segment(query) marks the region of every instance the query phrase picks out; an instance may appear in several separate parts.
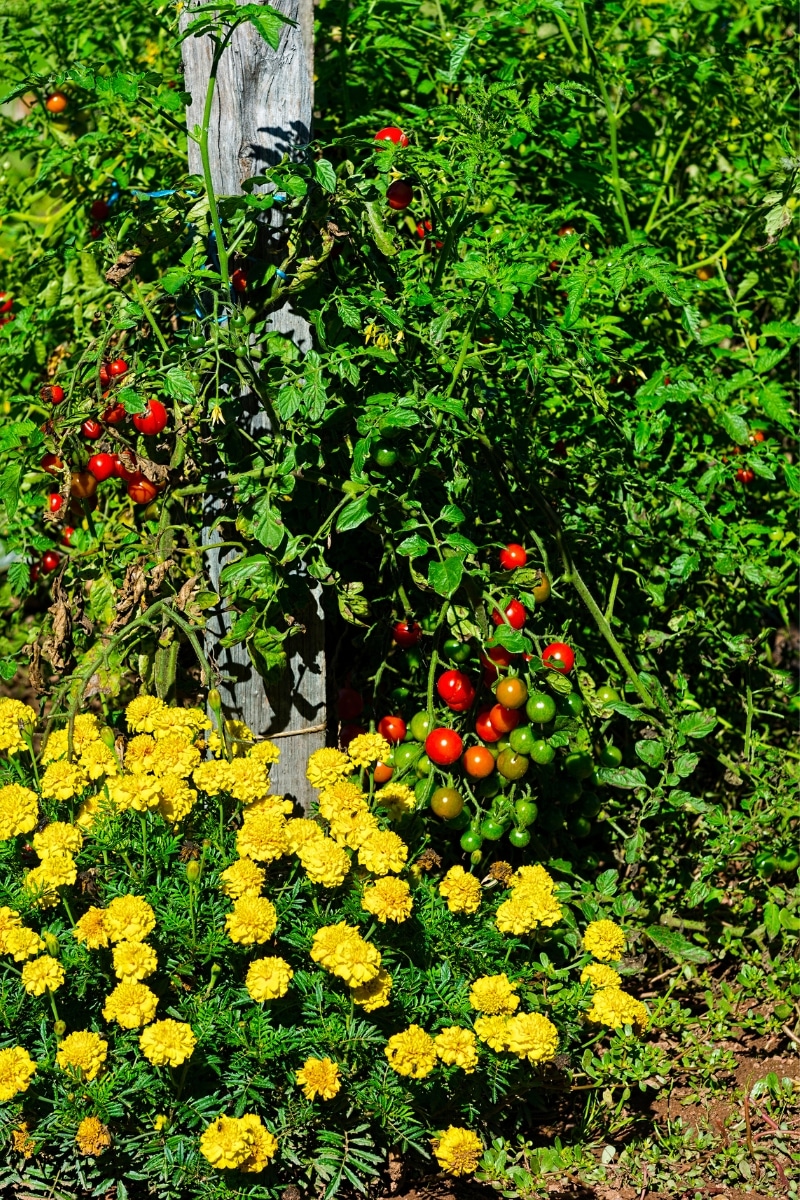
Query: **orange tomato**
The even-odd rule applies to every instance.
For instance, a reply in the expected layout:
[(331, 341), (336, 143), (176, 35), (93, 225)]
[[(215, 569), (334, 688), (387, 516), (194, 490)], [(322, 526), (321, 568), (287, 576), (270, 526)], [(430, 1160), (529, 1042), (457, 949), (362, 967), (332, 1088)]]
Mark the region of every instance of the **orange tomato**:
[(466, 773), (473, 778), (482, 779), (487, 777), (495, 770), (495, 760), (490, 750), (484, 746), (472, 746), (466, 750), (462, 757), (462, 765)]
[(501, 734), (510, 732), (519, 724), (520, 718), (520, 712), (516, 709), (507, 707), (499, 703), (493, 706), (489, 713), (489, 719), (494, 730)]

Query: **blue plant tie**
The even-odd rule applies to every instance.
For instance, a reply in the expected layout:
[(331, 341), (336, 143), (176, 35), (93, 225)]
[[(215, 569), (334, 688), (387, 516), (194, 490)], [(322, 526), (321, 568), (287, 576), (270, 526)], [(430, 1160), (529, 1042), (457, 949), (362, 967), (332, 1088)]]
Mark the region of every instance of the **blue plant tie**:
[(287, 194), (282, 192), (276, 192), (273, 196), (273, 202), (277, 204), (282, 204), (286, 202), (288, 198)]
[(288, 275), (280, 269), (276, 269), (276, 275), (284, 281), (288, 279)]

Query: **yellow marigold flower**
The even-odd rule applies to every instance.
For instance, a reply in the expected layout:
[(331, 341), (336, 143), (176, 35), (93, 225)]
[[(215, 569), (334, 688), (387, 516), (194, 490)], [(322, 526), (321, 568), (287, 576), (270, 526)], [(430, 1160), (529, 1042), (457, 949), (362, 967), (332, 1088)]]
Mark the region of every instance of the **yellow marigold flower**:
[(302, 1068), (295, 1072), (295, 1078), (302, 1087), (303, 1092), (307, 1099), (313, 1101), (318, 1096), (325, 1100), (333, 1099), (341, 1089), (339, 1066), (327, 1057), (321, 1059), (308, 1057)]
[(11, 1100), (15, 1095), (28, 1089), (31, 1077), (36, 1072), (36, 1064), (31, 1058), (27, 1050), (21, 1047), (12, 1047), (0, 1050), (0, 1102)]
[(509, 1017), (505, 1015), (481, 1016), (475, 1019), (474, 1026), (477, 1036), (497, 1052), (507, 1049), (508, 1041), (507, 1028)]
[(243, 821), (257, 813), (269, 813), (276, 815), (286, 816), (294, 810), (294, 802), (290, 799), (277, 795), (268, 794), (250, 804), (244, 814)]
[(157, 957), (155, 951), (150, 946), (138, 941), (118, 941), (114, 948), (112, 958), (114, 972), (119, 979), (129, 982), (137, 982), (154, 973), (157, 968)]
[(354, 1003), (369, 1012), (388, 1006), (392, 983), (392, 978), (382, 967), (376, 976), (365, 984), (351, 989), (351, 997)]
[(451, 1125), (440, 1137), (432, 1142), (434, 1154), (442, 1170), (452, 1175), (462, 1175), (475, 1173), (484, 1148), (476, 1133), (464, 1128)]
[(82, 747), (79, 756), (80, 765), (90, 780), (96, 780), (104, 776), (108, 777), (116, 775), (119, 769), (117, 761), (111, 749), (100, 740), (85, 743)]
[(521, 1013), (510, 1018), (507, 1025), (507, 1048), (513, 1053), (532, 1062), (544, 1061), (554, 1057), (558, 1047), (558, 1034), (556, 1028), (548, 1018), (538, 1013)]
[(399, 1074), (417, 1079), (426, 1077), (434, 1068), (436, 1063), (436, 1049), (434, 1041), (426, 1031), (416, 1024), (411, 1024), (406, 1030), (390, 1037), (385, 1048), (385, 1053), (391, 1068)]
[[(253, 731), (242, 721), (229, 718), (224, 721), (225, 736), (234, 757), (242, 757), (249, 753), (250, 748), (255, 738)], [(215, 756), (220, 757), (224, 749), (223, 741), (218, 731), (214, 728), (207, 739), (208, 747)]]
[[(95, 715), (86, 713), (76, 716), (73, 728), (73, 748), (77, 754), (81, 754), (91, 746), (100, 742), (100, 735), (108, 727), (101, 727), (99, 720)], [(41, 760), (44, 765), (68, 754), (68, 729), (64, 728), (51, 733), (41, 754)]]
[(0, 753), (12, 755), (26, 748), (27, 744), (22, 736), (21, 727), (33, 727), (36, 720), (36, 715), (33, 709), (18, 700), (4, 697), (0, 699)]
[(104, 922), (106, 931), (111, 942), (125, 941), (130, 942), (141, 942), (155, 929), (155, 914), (149, 903), (137, 895), (128, 894), (113, 898), (105, 910)]
[(41, 780), (41, 795), (45, 798), (49, 798), (61, 801), (67, 801), (77, 795), (84, 790), (88, 782), (88, 776), (79, 764), (60, 760), (50, 764), (46, 769)]
[(119, 811), (133, 810), (143, 812), (158, 805), (161, 797), (160, 782), (154, 777), (147, 775), (122, 775), (110, 779), (107, 783), (109, 796), (115, 808)]
[(167, 733), (155, 742), (155, 748), (151, 758), (151, 769), (156, 776), (171, 775), (186, 779), (200, 763), (200, 751), (180, 733)]
[(263, 943), (269, 940), (275, 931), (277, 923), (277, 914), (274, 905), (264, 897), (248, 895), (236, 900), (232, 911), (226, 917), (226, 932), (232, 942), (248, 945)]
[(154, 1019), (158, 998), (146, 985), (138, 982), (120, 982), (107, 997), (102, 1013), (106, 1021), (116, 1020), (118, 1024), (124, 1028), (131, 1029), (146, 1025)]
[(306, 774), (308, 779), (312, 786), (318, 789), (332, 785), (343, 779), (352, 771), (353, 765), (348, 755), (343, 752), (333, 748), (323, 748), (312, 753), (308, 762)]
[(21, 925), (7, 928), (2, 936), (3, 952), (10, 955), (15, 961), (20, 962), (25, 960), (40, 952), (44, 947), (44, 942), (35, 931)]
[(595, 989), (610, 987), (620, 988), (622, 982), (620, 974), (612, 968), (602, 963), (596, 962), (587, 965), (582, 971), (580, 977), (580, 983), (589, 983)]
[(248, 753), (249, 758), (257, 761), (268, 767), (273, 764), (278, 762), (280, 758), (280, 750), (274, 743), (268, 740), (263, 740), (252, 746)]
[(365, 733), (357, 736), (351, 740), (348, 746), (348, 756), (354, 765), (361, 768), (366, 768), (377, 761), (385, 761), (391, 753), (391, 745), (382, 735), (375, 733)]
[(625, 938), (622, 929), (615, 923), (606, 919), (590, 922), (586, 929), (583, 938), (583, 948), (597, 959), (604, 961), (618, 961), (624, 952), (625, 944)]
[(95, 1032), (83, 1030), (70, 1034), (60, 1042), (56, 1056), (57, 1065), (64, 1071), (72, 1070), (80, 1073), (80, 1077), (85, 1080), (93, 1080), (103, 1068), (107, 1059), (108, 1043)]
[(86, 799), (81, 805), (75, 819), (75, 825), (89, 833), (97, 821), (97, 819), (101, 812), (101, 805), (100, 800), (95, 795)]
[(228, 790), (228, 771), (229, 765), (226, 761), (208, 760), (199, 764), (192, 773), (192, 779), (198, 789), (210, 795), (215, 795)]
[(475, 1034), (470, 1030), (455, 1026), (444, 1028), (434, 1039), (436, 1051), (439, 1058), (447, 1065), (454, 1065), (463, 1069), (467, 1073), (473, 1073), (478, 1061), (477, 1046)]
[(334, 840), (324, 837), (310, 839), (298, 849), (298, 857), (311, 882), (330, 888), (339, 887), (344, 881), (350, 869), (350, 857)]
[(43, 995), (47, 991), (54, 992), (64, 984), (65, 976), (64, 968), (58, 960), (48, 955), (43, 955), (25, 963), (21, 971), (21, 982), (24, 989), (28, 994), (37, 995)]
[(23, 1121), (17, 1127), (12, 1130), (12, 1144), (15, 1153), (20, 1154), (27, 1159), (33, 1156), (35, 1149), (35, 1141), (30, 1137), (29, 1126), (27, 1122)]
[(237, 849), (240, 857), (248, 857), (254, 860), (268, 862), (281, 857), (288, 852), (288, 844), (286, 834), (286, 822), (283, 814), (270, 807), (264, 808), (255, 808), (251, 806), (244, 814), (242, 826), (237, 834)]
[(19, 912), (3, 905), (0, 909), (0, 953), (6, 953), (5, 937), (11, 929), (16, 929), (21, 927), (21, 920)]
[[(40, 762), (45, 765), (59, 758), (67, 756), (68, 750), (68, 736), (66, 728), (51, 732), (40, 754)], [(76, 744), (73, 736), (73, 746)]]
[(332, 816), (329, 820), (330, 835), (339, 843), (351, 849), (356, 850), (370, 837), (375, 833), (380, 832), (380, 826), (374, 817), (365, 806), (362, 811), (353, 814), (345, 812)]
[(586, 1017), (594, 1023), (603, 1024), (617, 1030), (627, 1024), (644, 1030), (649, 1022), (649, 1014), (645, 1005), (616, 986), (604, 986), (596, 991), (592, 998), (592, 1005)]
[(71, 856), (54, 854), (45, 859), (43, 863), (27, 873), (23, 884), (25, 891), (29, 893), (34, 903), (41, 907), (52, 907), (59, 903), (58, 887), (72, 885), (77, 877), (77, 868)]
[(145, 1057), (156, 1066), (166, 1066), (177, 1067), (191, 1057), (196, 1044), (196, 1038), (190, 1025), (170, 1019), (165, 1019), (146, 1026), (139, 1038), (139, 1046)]
[(28, 833), (35, 828), (38, 820), (38, 798), (35, 792), (21, 785), (11, 783), (0, 788), (0, 841), (9, 839), (23, 833)]
[(260, 799), (269, 792), (269, 777), (266, 765), (255, 759), (249, 758), (234, 758), (229, 764), (227, 789), (232, 796), (241, 803), (246, 805)]
[(197, 791), (189, 787), (185, 779), (177, 775), (166, 773), (158, 776), (160, 795), (158, 810), (164, 819), (173, 825), (177, 825), (192, 811), (197, 799)]
[(511, 877), (508, 882), (508, 886), (513, 890), (523, 890), (546, 891), (553, 892), (555, 888), (555, 881), (545, 868), (538, 864), (520, 867)]
[(253, 1000), (259, 1003), (280, 998), (287, 993), (294, 971), (282, 957), (273, 956), (255, 960), (249, 967), (245, 982), (246, 989)]
[(496, 924), (500, 932), (520, 936), (532, 932), (541, 926), (550, 927), (562, 918), (563, 911), (551, 892), (546, 890), (520, 887), (515, 890), (510, 898), (501, 903), (496, 914)]
[(156, 740), (151, 734), (140, 734), (130, 739), (126, 745), (124, 762), (126, 773), (138, 775), (152, 773), (152, 762), (156, 749)]
[(516, 993), (518, 984), (510, 982), (505, 972), (500, 974), (480, 977), (471, 985), (469, 996), (471, 1007), (479, 1012), (489, 1015), (511, 1014), (518, 1008), (520, 1001)]
[(84, 944), (91, 950), (106, 947), (109, 943), (109, 936), (105, 923), (105, 911), (92, 905), (87, 911), (77, 922), (73, 931), (73, 935), (80, 943)]
[(81, 1119), (77, 1130), (75, 1140), (82, 1155), (96, 1157), (100, 1155), (112, 1145), (112, 1138), (109, 1130), (95, 1115)]
[(167, 707), (163, 701), (153, 696), (142, 695), (133, 700), (126, 708), (126, 718), (129, 730), (134, 733), (152, 733), (155, 726), (153, 720), (156, 715), (163, 713)]
[(211, 729), (212, 725), (210, 719), (204, 711), (197, 707), (184, 708), (168, 706), (154, 713), (152, 719), (153, 732), (157, 738), (180, 731), (186, 739), (191, 741), (200, 732)]
[(222, 872), (220, 876), (222, 891), (231, 898), (238, 899), (247, 895), (258, 896), (261, 892), (266, 876), (265, 871), (249, 858), (240, 858)]
[(57, 821), (52, 822), (39, 832), (34, 835), (32, 841), (33, 846), (40, 859), (44, 860), (54, 855), (72, 855), (79, 852), (83, 843), (83, 836), (80, 830), (70, 823)]
[(391, 872), (398, 872), (402, 870), (408, 856), (408, 847), (396, 833), (379, 830), (370, 834), (358, 847), (358, 863), (367, 870), (376, 875), (385, 875)]
[(304, 818), (296, 818), (286, 822), (286, 833), (288, 849), (291, 853), (295, 854), (312, 839), (317, 840), (324, 839), (325, 835), (321, 827), (315, 820)]
[(315, 933), (310, 953), (311, 958), (331, 973), (343, 979), (349, 986), (354, 987), (367, 983), (379, 973), (382, 959), (377, 948), (363, 939), (357, 929), (341, 922), (335, 925), (323, 927)]
[(454, 913), (464, 913), (471, 914), (477, 911), (480, 904), (482, 891), (480, 881), (472, 874), (460, 866), (455, 866), (449, 869), (439, 885), (439, 892), (446, 900), (448, 909)]
[(254, 1140), (248, 1157), (240, 1163), (238, 1170), (247, 1173), (259, 1173), (263, 1171), (277, 1151), (278, 1145), (277, 1139), (263, 1125), (260, 1117), (254, 1114), (245, 1114), (240, 1120), (242, 1124), (253, 1136)]
[(375, 802), (388, 810), (390, 819), (398, 820), (408, 813), (414, 810), (416, 803), (414, 791), (406, 785), (390, 782), (378, 790), (375, 795)]
[(200, 1140), (200, 1152), (216, 1169), (235, 1169), (255, 1174), (262, 1171), (277, 1151), (278, 1143), (274, 1136), (265, 1129), (259, 1117), (254, 1114), (246, 1114), (239, 1119), (220, 1116), (205, 1129)]
[(348, 812), (354, 815), (359, 812), (368, 811), (364, 794), (361, 788), (351, 780), (342, 778), (324, 787), (320, 794), (318, 803), (321, 816), (328, 821), (339, 812)]
[(402, 923), (410, 916), (413, 905), (409, 886), (407, 882), (394, 876), (387, 876), (377, 880), (372, 886), (365, 888), (360, 907), (374, 916), (382, 923), (389, 921)]

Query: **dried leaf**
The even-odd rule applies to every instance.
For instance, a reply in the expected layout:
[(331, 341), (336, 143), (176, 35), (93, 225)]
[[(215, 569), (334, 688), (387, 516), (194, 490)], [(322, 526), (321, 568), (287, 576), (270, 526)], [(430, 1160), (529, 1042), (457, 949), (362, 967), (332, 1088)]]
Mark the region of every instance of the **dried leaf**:
[(115, 286), (119, 286), (131, 272), (140, 253), (141, 252), (137, 250), (126, 251), (119, 255), (116, 261), (108, 270), (105, 275), (105, 281)]

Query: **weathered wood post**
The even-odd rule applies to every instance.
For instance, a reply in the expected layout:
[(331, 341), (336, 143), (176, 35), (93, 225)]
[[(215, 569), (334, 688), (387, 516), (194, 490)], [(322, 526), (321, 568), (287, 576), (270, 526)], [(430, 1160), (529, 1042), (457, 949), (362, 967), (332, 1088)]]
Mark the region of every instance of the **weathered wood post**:
[[(213, 183), (217, 195), (239, 194), (244, 180), (296, 152), (310, 141), (313, 103), (313, 0), (273, 0), (272, 6), (297, 22), (297, 27), (284, 26), (277, 52), (271, 48), (249, 22), (237, 28), (219, 66), (212, 112), (209, 151)], [(223, 672), (221, 691), (224, 714), (243, 720), (259, 736), (280, 734), (281, 761), (272, 771), (275, 791), (292, 795), (307, 806), (312, 793), (304, 775), (308, 754), (324, 744), (325, 696), (324, 630), (318, 588), (306, 611), (291, 614), (306, 630), (288, 640), (289, 668), (279, 686), (267, 695), (264, 684), (252, 665), (244, 644), (223, 649), (219, 642), (232, 624), (231, 614), (223, 605), (207, 614), (206, 647)], [(182, 44), (186, 91), (193, 97), (186, 116), (189, 130), (201, 123), (213, 51), (210, 37), (188, 37)], [(311, 348), (310, 326), (288, 303), (272, 315), (272, 327), (290, 336), (301, 351)], [(220, 493), (205, 499), (203, 541), (208, 546), (225, 539), (212, 526), (227, 509), (233, 515), (231, 494)], [(267, 429), (266, 417), (249, 396), (241, 395), (240, 423), (251, 433)], [(206, 567), (211, 585), (218, 592), (220, 571), (232, 557), (232, 551), (207, 550)], [(190, 138), (188, 155), (190, 172), (202, 174), (199, 145)], [(281, 222), (278, 209), (272, 209), (273, 226)]]

